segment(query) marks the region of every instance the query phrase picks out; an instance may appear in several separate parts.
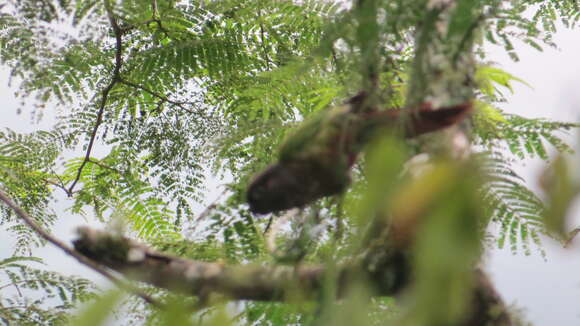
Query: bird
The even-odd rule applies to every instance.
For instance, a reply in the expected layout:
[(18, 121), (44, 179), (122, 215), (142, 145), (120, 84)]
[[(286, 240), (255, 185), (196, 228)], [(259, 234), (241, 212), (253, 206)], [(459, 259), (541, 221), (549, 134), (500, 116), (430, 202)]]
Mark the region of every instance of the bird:
[(267, 167), (253, 178), (246, 191), (246, 199), (253, 214), (266, 214), (304, 206), (320, 198), (341, 193), (346, 190), (351, 181), (350, 170), (356, 161), (359, 154), (377, 131), (386, 128), (400, 128), (404, 137), (409, 138), (435, 131), (457, 124), (465, 118), (472, 109), (472, 103), (468, 101), (457, 105), (435, 108), (428, 102), (412, 108), (396, 108), (384, 110), (378, 110), (371, 105), (368, 94), (363, 91), (352, 97), (343, 104), (323, 111), (306, 120), (287, 136), (280, 148), (277, 161)]

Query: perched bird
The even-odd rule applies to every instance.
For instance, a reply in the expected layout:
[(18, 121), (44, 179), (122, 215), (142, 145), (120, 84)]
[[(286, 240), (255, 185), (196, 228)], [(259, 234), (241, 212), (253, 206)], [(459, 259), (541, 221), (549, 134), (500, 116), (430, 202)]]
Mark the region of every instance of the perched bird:
[(324, 111), (305, 121), (287, 137), (280, 149), (278, 161), (254, 177), (247, 191), (247, 200), (253, 213), (264, 214), (303, 206), (317, 199), (343, 192), (350, 183), (350, 169), (356, 161), (358, 155), (378, 129), (401, 126), (404, 136), (409, 138), (448, 127), (461, 121), (471, 109), (471, 103), (466, 103), (455, 106), (433, 109), (428, 102), (418, 108), (404, 109), (394, 109), (379, 111), (367, 105), (367, 95), (362, 92), (349, 100), (343, 105)]

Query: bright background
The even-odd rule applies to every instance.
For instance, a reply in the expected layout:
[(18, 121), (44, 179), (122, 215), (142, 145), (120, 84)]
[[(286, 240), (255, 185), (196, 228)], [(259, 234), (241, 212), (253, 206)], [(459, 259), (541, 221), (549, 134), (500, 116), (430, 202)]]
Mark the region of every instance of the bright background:
[[(538, 252), (532, 252), (531, 257), (521, 254), (513, 255), (509, 249), (493, 250), (489, 253), (485, 266), (490, 273), (495, 285), (507, 303), (514, 302), (523, 309), (527, 319), (537, 326), (580, 326), (580, 235), (566, 250), (560, 244), (548, 239), (543, 241), (547, 255), (544, 259)], [(502, 108), (508, 112), (519, 114), (528, 117), (544, 117), (556, 120), (580, 122), (580, 30), (566, 30), (562, 29), (553, 37), (560, 50), (546, 48), (543, 53), (524, 46), (519, 47), (520, 62), (515, 63), (499, 49), (490, 49), (490, 58), (498, 63), (504, 69), (529, 83), (533, 89), (523, 85), (515, 85), (513, 94)], [(545, 164), (540, 160), (525, 160), (518, 171), (536, 192), (541, 193), (537, 183)], [(571, 229), (580, 225), (580, 200), (576, 200), (575, 208), (569, 216)], [(579, 134), (570, 135), (570, 142), (577, 144), (576, 148), (580, 151)]]

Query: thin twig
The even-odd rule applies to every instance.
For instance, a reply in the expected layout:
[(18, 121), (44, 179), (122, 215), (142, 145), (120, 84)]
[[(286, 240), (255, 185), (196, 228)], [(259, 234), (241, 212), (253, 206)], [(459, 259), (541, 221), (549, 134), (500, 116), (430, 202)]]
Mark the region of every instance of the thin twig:
[(89, 159), (89, 162), (94, 164), (104, 169), (106, 169), (114, 172), (120, 175), (121, 175), (125, 174), (119, 170), (102, 163), (97, 160), (93, 159)]
[[(61, 189), (70, 197), (68, 190), (65, 183), (59, 174), (51, 167), (50, 166), (50, 170), (51, 172), (57, 180), (59, 182), (52, 183), (56, 186)], [(49, 182), (50, 184), (50, 181), (46, 181)]]
[(49, 179), (44, 179), (42, 180), (48, 184), (52, 185), (62, 190), (66, 193), (68, 197), (71, 197), (71, 193), (69, 193), (69, 190), (61, 183), (53, 181)]
[(152, 5), (151, 3), (152, 9), (152, 21), (156, 23), (159, 29), (164, 33), (167, 38), (170, 38), (169, 31), (165, 29), (160, 18), (157, 1), (156, 0), (152, 0)]
[(217, 203), (225, 194), (228, 190), (229, 189), (226, 189), (216, 197), (215, 200), (210, 203), (204, 210), (201, 214), (199, 214), (197, 218), (195, 218), (194, 222), (197, 222), (195, 223), (202, 221), (211, 211), (217, 207)]
[(188, 102), (181, 102), (172, 100), (168, 98), (168, 97), (154, 91), (142, 85), (134, 83), (125, 79), (121, 78), (120, 77), (119, 82), (121, 83), (134, 88), (142, 90), (159, 99), (165, 102), (170, 103), (191, 114), (200, 114), (200, 112), (196, 112), (189, 109), (184, 106), (184, 104), (192, 104)]
[(1, 287), (0, 285), (0, 290), (2, 290), (8, 287), (13, 286), (17, 287), (17, 284), (24, 284), (30, 282), (44, 282), (45, 280), (38, 278), (34, 278), (36, 279), (25, 279), (18, 281), (2, 285)]
[(83, 170), (85, 166), (90, 160), (90, 156), (96, 137), (98, 129), (102, 122), (103, 116), (109, 93), (120, 79), (120, 72), (122, 65), (122, 31), (118, 24), (108, 0), (104, 0), (109, 20), (116, 40), (115, 53), (115, 64), (112, 78), (110, 82), (103, 91), (95, 124), (92, 131), (85, 157), (78, 170), (75, 178), (68, 190), (68, 195), (71, 196), (74, 188), (80, 179)]
[(159, 308), (163, 307), (163, 305), (153, 298), (133, 286), (122, 281), (96, 263), (75, 251), (75, 250), (53, 236), (42, 228), (19, 206), (4, 192), (0, 189), (0, 200), (2, 201), (15, 212), (17, 216), (23, 220), (30, 228), (42, 238), (60, 249), (68, 255), (73, 257), (82, 264), (95, 271), (103, 276), (119, 287), (133, 294), (138, 296), (148, 303)]
[(487, 17), (488, 16), (483, 13), (481, 13), (470, 25), (466, 31), (458, 45), (454, 55), (453, 54), (452, 65), (456, 65), (457, 62), (460, 55), (464, 50), (466, 45), (470, 40), (474, 33), (474, 32)]
[(258, 19), (260, 23), (260, 41), (266, 62), (267, 67), (270, 71), (271, 67), (270, 64), (271, 60), (268, 55), (267, 46), (266, 48), (265, 39), (265, 34), (264, 27), (262, 21), (261, 11), (259, 11), (258, 14)]
[(162, 31), (167, 38), (171, 38), (171, 37), (168, 30), (162, 25), (162, 21), (160, 18), (157, 2), (156, 0), (152, 0), (151, 6), (152, 10), (152, 14), (150, 19), (131, 25), (127, 26), (122, 29), (123, 34), (124, 34), (140, 26), (147, 26), (152, 23), (153, 23), (157, 24), (158, 28)]

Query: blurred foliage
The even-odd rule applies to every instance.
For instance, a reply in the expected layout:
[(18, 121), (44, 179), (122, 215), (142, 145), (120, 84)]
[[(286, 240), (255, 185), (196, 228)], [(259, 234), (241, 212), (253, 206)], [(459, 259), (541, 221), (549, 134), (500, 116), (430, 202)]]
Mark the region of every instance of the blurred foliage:
[[(563, 234), (565, 213), (578, 189), (570, 175), (573, 167), (560, 158), (546, 180), (547, 206), (514, 171), (515, 162), (528, 158), (548, 159), (552, 147), (563, 154), (573, 152), (563, 137), (578, 124), (506, 114), (499, 108), (515, 82), (526, 82), (484, 61), (486, 44), (500, 45), (516, 61), (518, 41), (540, 50), (545, 46), (555, 46), (552, 37), (560, 23), (574, 28), (580, 19), (577, 0), (460, 1), (460, 11), (453, 19), (447, 45), (459, 54), (466, 50), (465, 38), (473, 38), (474, 52), (480, 54), (475, 76), (476, 110), (471, 120), (474, 155), (466, 167), (447, 157), (438, 157), (421, 167), (418, 176), (407, 162), (421, 152), (415, 141), (377, 141), (353, 169), (353, 184), (340, 198), (325, 198), (301, 210), (261, 218), (250, 215), (243, 194), (251, 176), (271, 162), (285, 136), (303, 119), (337, 105), (369, 83), (369, 73), (376, 73), (378, 102), (384, 108), (405, 106), (411, 82), (430, 82), (412, 72), (416, 53), (415, 29), (427, 20), (424, 0), (373, 1), (362, 12), (341, 1), (237, 0), (191, 2), (144, 0), (111, 1), (71, 0), (10, 0), (0, 7), (0, 63), (10, 69), (11, 82), (24, 105), (32, 104), (35, 118), (56, 105), (57, 121), (53, 129), (20, 134), (7, 129), (0, 132), (0, 186), (46, 230), (57, 220), (56, 207), (110, 224), (127, 224), (129, 233), (163, 250), (181, 256), (205, 261), (290, 263), (315, 262), (336, 266), (365, 249), (378, 207), (388, 212), (398, 208), (403, 216), (424, 213), (412, 253), (417, 282), (411, 292), (414, 302), (401, 310), (390, 298), (373, 298), (365, 279), (354, 282), (347, 296), (336, 305), (330, 284), (316, 304), (297, 298), (292, 304), (248, 302), (213, 306), (192, 314), (182, 302), (159, 290), (150, 291), (171, 303), (168, 311), (157, 311), (129, 299), (131, 309), (120, 317), (127, 324), (168, 325), (206, 325), (369, 324), (448, 325), (464, 313), (465, 292), (472, 280), (466, 272), (479, 257), (485, 236), (529, 253), (531, 243), (540, 244), (541, 234)], [(62, 324), (73, 305), (86, 299), (92, 290), (85, 281), (30, 269), (26, 256), (43, 243), (2, 204), (0, 208), (0, 225), (16, 239), (14, 254), (0, 266), (12, 283), (25, 283), (44, 295), (29, 301), (24, 294), (13, 299), (1, 294), (0, 321), (20, 320), (21, 324)], [(116, 306), (117, 294), (111, 292), (79, 314), (80, 319), (98, 326), (110, 308)], [(225, 183), (226, 196), (204, 208), (217, 182)], [(121, 54), (120, 80), (113, 76), (117, 53)], [(84, 159), (91, 136), (96, 138), (96, 148)], [(123, 33), (115, 35), (109, 20), (115, 20)], [(489, 225), (496, 225), (500, 232), (485, 235)], [(105, 99), (102, 91), (113, 82), (114, 86)], [(117, 49), (116, 36), (121, 38), (122, 47)]]
[(32, 267), (43, 262), (39, 258), (18, 256), (13, 256), (0, 261), (0, 320), (3, 325), (65, 325), (70, 316), (71, 310), (79, 304), (93, 299), (95, 289), (90, 281), (76, 277), (63, 276), (58, 273)]
[(122, 296), (122, 291), (115, 289), (103, 294), (98, 297), (89, 305), (88, 305), (79, 313), (69, 321), (68, 326), (78, 325), (95, 326), (102, 325), (111, 317), (111, 313), (119, 302)]
[(574, 157), (564, 156), (562, 155), (556, 158), (548, 168), (544, 172), (540, 179), (540, 183), (547, 197), (547, 209), (544, 217), (544, 221), (548, 230), (561, 239), (567, 245), (572, 241), (578, 232), (578, 227), (568, 233), (569, 226), (567, 222), (569, 215), (574, 204), (578, 200), (580, 192), (580, 175), (576, 168), (580, 162), (580, 157), (577, 152)]

